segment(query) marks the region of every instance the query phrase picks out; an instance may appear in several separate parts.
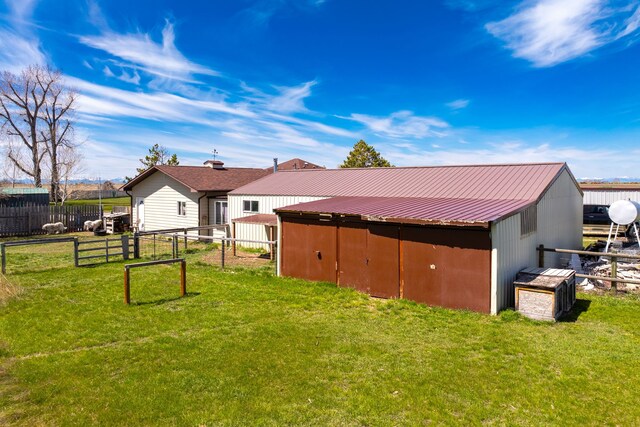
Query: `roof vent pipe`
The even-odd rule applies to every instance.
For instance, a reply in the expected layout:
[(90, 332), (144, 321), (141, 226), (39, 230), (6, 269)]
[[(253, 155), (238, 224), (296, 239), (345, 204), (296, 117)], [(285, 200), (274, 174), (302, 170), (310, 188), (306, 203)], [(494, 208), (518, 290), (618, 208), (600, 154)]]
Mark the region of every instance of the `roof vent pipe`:
[(277, 172), (278, 168), (278, 158), (273, 158), (273, 171), (274, 173)]

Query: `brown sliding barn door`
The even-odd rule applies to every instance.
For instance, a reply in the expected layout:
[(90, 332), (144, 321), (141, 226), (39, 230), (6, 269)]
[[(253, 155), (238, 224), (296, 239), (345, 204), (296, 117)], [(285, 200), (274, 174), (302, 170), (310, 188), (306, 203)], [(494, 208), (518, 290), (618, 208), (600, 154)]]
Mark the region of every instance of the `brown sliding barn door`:
[(399, 230), (399, 226), (387, 225), (369, 224), (369, 229), (367, 250), (368, 254), (368, 268), (370, 295), (387, 298), (399, 298), (399, 253), (398, 248)]
[(338, 266), (339, 270), (338, 281), (339, 285), (343, 287), (352, 287), (362, 292), (369, 293), (369, 278), (367, 262), (368, 257), (367, 250), (367, 241), (368, 229), (366, 223), (348, 223), (339, 225), (339, 243), (339, 259)]
[(282, 274), (286, 276), (301, 278), (309, 280), (336, 282), (336, 249), (337, 245), (336, 238), (336, 223), (331, 221), (327, 222), (287, 218), (282, 220), (282, 247), (281, 251), (282, 261)]
[(374, 296), (388, 298), (399, 298), (399, 275), (398, 242), (399, 230), (398, 226), (363, 223), (342, 223), (339, 228), (339, 247), (338, 251), (339, 285), (345, 287), (351, 287)]
[(423, 303), (451, 308), (464, 308), (482, 312), (490, 312), (490, 287), (491, 243), (488, 231), (405, 226), (403, 230), (403, 256), (404, 298)]

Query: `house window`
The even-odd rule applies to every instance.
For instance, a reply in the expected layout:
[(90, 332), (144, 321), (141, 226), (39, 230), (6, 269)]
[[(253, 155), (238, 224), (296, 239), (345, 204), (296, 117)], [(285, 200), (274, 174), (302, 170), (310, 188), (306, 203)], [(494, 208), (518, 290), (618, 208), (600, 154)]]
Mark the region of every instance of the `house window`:
[(537, 206), (533, 205), (522, 211), (520, 215), (521, 223), (521, 238), (537, 231)]
[(227, 201), (216, 201), (215, 204), (214, 220), (214, 224), (219, 225), (223, 225), (228, 223), (227, 205)]
[(247, 200), (243, 200), (243, 211), (246, 212), (250, 212), (257, 213), (259, 208), (258, 201)]
[(177, 214), (180, 216), (186, 216), (186, 201), (178, 201), (177, 204)]

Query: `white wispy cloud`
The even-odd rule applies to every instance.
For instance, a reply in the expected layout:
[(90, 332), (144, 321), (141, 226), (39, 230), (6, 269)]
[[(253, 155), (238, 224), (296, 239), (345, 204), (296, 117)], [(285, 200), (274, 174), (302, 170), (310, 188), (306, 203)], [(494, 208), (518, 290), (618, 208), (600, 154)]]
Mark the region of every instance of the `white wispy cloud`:
[(340, 116), (340, 118), (357, 122), (364, 125), (377, 135), (394, 138), (413, 138), (438, 137), (446, 135), (446, 131), (450, 126), (447, 122), (436, 117), (423, 117), (414, 115), (412, 111), (399, 111), (393, 113), (386, 117), (382, 117), (355, 113), (346, 117)]
[(533, 2), (527, 1), (520, 4), (514, 14), (500, 21), (487, 23), (485, 27), (487, 31), (504, 42), (507, 48), (513, 51), (513, 56), (531, 61), (535, 67), (549, 67), (579, 57), (636, 31), (640, 22), (637, 1), (618, 8), (618, 3), (601, 0), (538, 0)]
[(271, 98), (268, 105), (269, 109), (275, 112), (284, 113), (289, 113), (307, 111), (303, 100), (311, 95), (311, 88), (318, 83), (314, 80), (292, 87), (276, 87), (280, 94)]
[(30, 24), (30, 18), (36, 6), (36, 0), (7, 0), (6, 3), (10, 12), (7, 17), (6, 22), (0, 26), (0, 69), (16, 73), (20, 72), (24, 68), (29, 65), (36, 64), (42, 65), (47, 63), (47, 58), (41, 48), (39, 39), (33, 34), (33, 30)]
[(220, 74), (208, 67), (189, 61), (175, 46), (175, 34), (173, 24), (167, 20), (162, 31), (162, 42), (155, 42), (149, 34), (140, 32), (123, 34), (108, 30), (97, 36), (80, 36), (79, 41), (87, 46), (101, 50), (113, 56), (129, 63), (131, 67), (142, 70), (156, 76), (184, 81), (195, 82), (194, 75), (203, 75), (216, 76)]
[(43, 65), (47, 63), (46, 55), (42, 52), (38, 38), (26, 37), (10, 28), (4, 27), (0, 27), (0, 69), (6, 70), (14, 73), (18, 73), (28, 65), (37, 64)]
[(446, 104), (447, 106), (453, 110), (458, 110), (466, 108), (470, 103), (470, 100), (466, 99), (457, 99)]

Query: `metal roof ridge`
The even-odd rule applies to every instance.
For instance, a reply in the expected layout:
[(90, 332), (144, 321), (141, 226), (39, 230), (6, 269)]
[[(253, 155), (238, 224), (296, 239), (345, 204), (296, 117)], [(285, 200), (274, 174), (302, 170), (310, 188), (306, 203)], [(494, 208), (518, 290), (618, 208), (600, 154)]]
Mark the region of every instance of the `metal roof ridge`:
[(287, 170), (277, 171), (280, 172), (298, 172), (305, 171), (303, 172), (318, 171), (338, 171), (361, 170), (389, 170), (412, 169), (425, 169), (448, 168), (491, 167), (528, 166), (554, 165), (561, 166), (566, 165), (566, 162), (536, 162), (532, 163), (506, 163), (484, 164), (466, 164), (444, 165), (411, 166), (378, 167), (343, 168), (309, 169)]

